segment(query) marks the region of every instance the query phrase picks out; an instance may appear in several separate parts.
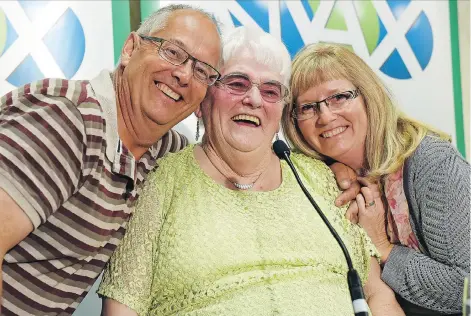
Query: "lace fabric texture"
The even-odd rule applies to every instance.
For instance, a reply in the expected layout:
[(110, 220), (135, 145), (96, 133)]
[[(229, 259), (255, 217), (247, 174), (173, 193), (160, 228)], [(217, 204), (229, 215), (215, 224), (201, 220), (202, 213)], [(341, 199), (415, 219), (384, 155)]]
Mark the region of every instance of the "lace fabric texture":
[[(159, 168), (148, 177), (124, 238), (108, 265), (98, 292), (130, 307), (142, 315), (353, 315), (346, 277), (347, 266), (341, 250), (327, 228), (300, 189), (287, 164), (282, 162), (282, 185), (277, 189), (269, 192), (237, 191), (228, 189), (209, 178), (198, 165), (193, 154), (193, 145), (178, 153), (169, 155), (159, 161)], [(377, 256), (377, 252), (363, 230), (349, 223), (344, 217), (345, 209), (334, 207), (334, 201), (339, 192), (332, 173), (324, 163), (298, 154), (291, 155), (304, 183), (342, 238), (350, 252), (354, 265), (364, 282), (368, 274), (371, 256)]]

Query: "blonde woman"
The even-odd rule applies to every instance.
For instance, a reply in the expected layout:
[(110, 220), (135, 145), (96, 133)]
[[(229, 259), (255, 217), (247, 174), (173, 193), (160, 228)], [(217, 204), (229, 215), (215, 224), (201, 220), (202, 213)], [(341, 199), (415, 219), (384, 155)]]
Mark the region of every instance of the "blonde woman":
[(291, 85), (293, 101), (284, 110), (282, 122), (286, 136), (294, 148), (311, 157), (342, 162), (356, 171), (363, 186), (355, 201), (356, 205), (346, 216), (352, 221), (359, 223), (367, 232), (381, 254), (382, 278), (396, 293), (399, 301), (407, 315), (437, 315), (458, 313), (461, 309), (464, 277), (469, 273), (470, 263), (469, 237), (470, 181), (470, 166), (450, 143), (446, 135), (406, 116), (395, 106), (387, 89), (376, 75), (362, 59), (344, 47), (325, 44), (314, 44), (306, 47), (293, 59)]

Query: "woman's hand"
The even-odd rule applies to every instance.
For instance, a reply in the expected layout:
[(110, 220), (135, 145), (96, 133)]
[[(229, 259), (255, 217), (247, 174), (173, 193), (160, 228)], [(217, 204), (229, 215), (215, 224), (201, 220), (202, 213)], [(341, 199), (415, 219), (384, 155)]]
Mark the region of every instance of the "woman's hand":
[[(336, 178), (338, 185), (343, 191), (337, 198), (335, 203), (338, 207), (352, 201), (345, 215), (348, 220), (354, 224), (358, 224), (365, 230), (380, 253), (382, 262), (386, 261), (393, 246), (388, 240), (385, 228), (385, 213), (378, 184), (369, 182), (366, 178), (357, 177), (353, 169), (341, 163), (337, 162), (330, 166)], [(360, 183), (363, 187), (360, 190)]]
[(356, 197), (356, 209), (358, 209), (358, 224), (365, 230), (379, 252), (381, 256), (381, 262), (385, 262), (387, 259), (393, 247), (393, 245), (389, 242), (386, 231), (385, 220), (385, 215), (386, 213), (383, 204), (378, 184), (370, 182), (364, 178), (358, 177), (358, 181), (364, 186), (360, 189), (360, 193)]
[(102, 309), (101, 316), (137, 316), (137, 313), (129, 307), (113, 299), (107, 297), (103, 297), (102, 300)]
[[(335, 199), (335, 205), (338, 207), (342, 206), (350, 202), (355, 200), (356, 195), (360, 192), (360, 185), (357, 179), (355, 171), (351, 168), (340, 162), (336, 162), (329, 166), (336, 179), (338, 186), (342, 191), (340, 195)], [(351, 209), (353, 202), (348, 209), (346, 214), (353, 214), (358, 211)]]

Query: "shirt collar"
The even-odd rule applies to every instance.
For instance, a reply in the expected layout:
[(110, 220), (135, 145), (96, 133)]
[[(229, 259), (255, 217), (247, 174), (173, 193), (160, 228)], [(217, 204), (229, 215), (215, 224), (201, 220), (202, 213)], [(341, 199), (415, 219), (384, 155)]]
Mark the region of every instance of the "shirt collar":
[(107, 70), (102, 70), (98, 76), (90, 81), (91, 86), (95, 94), (96, 99), (98, 100), (101, 106), (106, 123), (106, 145), (107, 143), (106, 154), (107, 158), (114, 164), (116, 156), (119, 150), (118, 145), (119, 139), (117, 121), (117, 108), (116, 97), (112, 79), (112, 73)]

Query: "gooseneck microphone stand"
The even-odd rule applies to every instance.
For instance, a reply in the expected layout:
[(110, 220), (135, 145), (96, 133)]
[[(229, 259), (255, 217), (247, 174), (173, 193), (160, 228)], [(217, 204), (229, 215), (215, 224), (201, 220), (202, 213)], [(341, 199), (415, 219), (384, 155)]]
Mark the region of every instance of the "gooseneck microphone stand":
[(346, 247), (338, 234), (332, 226), (324, 214), (310, 194), (303, 184), (290, 158), (290, 150), (286, 144), (286, 143), (281, 140), (276, 140), (273, 144), (273, 149), (276, 155), (287, 162), (291, 169), (296, 179), (302, 190), (326, 225), (334, 237), (341, 248), (346, 260), (348, 267), (347, 279), (352, 302), (354, 313), (355, 316), (368, 316), (368, 306), (365, 299), (360, 278), (357, 272), (354, 268), (348, 251)]

